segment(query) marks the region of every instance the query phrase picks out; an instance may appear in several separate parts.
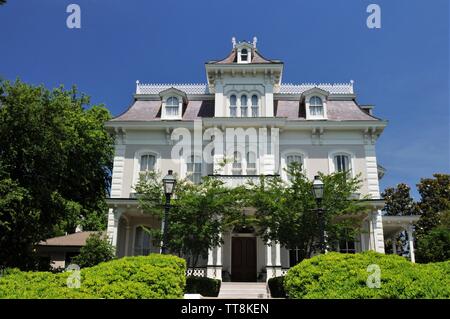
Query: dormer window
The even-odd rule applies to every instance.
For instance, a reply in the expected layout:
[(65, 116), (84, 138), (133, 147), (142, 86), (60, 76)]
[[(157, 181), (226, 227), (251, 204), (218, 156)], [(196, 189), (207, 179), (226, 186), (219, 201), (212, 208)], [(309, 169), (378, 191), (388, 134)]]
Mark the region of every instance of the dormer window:
[(248, 62), (248, 53), (247, 49), (242, 49), (241, 52), (241, 61), (244, 62)]
[(169, 97), (166, 102), (166, 115), (170, 117), (174, 117), (178, 116), (179, 112), (179, 101), (177, 97)]
[(182, 115), (183, 105), (187, 105), (189, 101), (188, 101), (186, 93), (178, 89), (172, 87), (159, 93), (162, 102), (161, 115), (161, 120), (182, 120)]
[(316, 117), (323, 117), (324, 113), (323, 108), (323, 103), (321, 98), (317, 96), (314, 96), (310, 98), (310, 108), (309, 106), (310, 111), (310, 115)]

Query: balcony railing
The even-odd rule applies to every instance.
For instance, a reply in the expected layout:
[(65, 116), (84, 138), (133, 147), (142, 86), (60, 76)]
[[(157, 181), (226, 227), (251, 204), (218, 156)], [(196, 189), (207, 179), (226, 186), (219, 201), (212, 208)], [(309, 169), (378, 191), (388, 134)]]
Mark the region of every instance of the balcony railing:
[[(222, 181), (226, 187), (235, 187), (243, 185), (248, 183), (251, 182), (255, 184), (258, 184), (260, 180), (260, 175), (220, 175), (216, 174), (214, 175), (210, 175), (208, 176), (214, 177)], [(265, 175), (266, 178), (269, 178), (274, 177), (279, 175)]]

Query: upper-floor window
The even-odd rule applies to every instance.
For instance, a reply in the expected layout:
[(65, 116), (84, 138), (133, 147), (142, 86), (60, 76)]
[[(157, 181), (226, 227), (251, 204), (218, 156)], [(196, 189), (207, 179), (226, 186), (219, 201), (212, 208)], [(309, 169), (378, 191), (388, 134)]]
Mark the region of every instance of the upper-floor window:
[(257, 171), (256, 166), (256, 157), (254, 152), (252, 152), (248, 151), (246, 157), (246, 171), (247, 175), (256, 175)]
[(242, 175), (242, 160), (241, 156), (239, 152), (235, 151), (233, 155), (232, 172), (233, 175)]
[(247, 95), (242, 95), (241, 98), (241, 116), (243, 117), (247, 117), (248, 113), (248, 102)]
[(237, 115), (237, 100), (236, 95), (231, 95), (230, 98), (230, 116), (232, 117), (236, 117)]
[(252, 117), (258, 117), (259, 113), (258, 98), (258, 96), (257, 95), (253, 95), (251, 100), (252, 102)]
[[(293, 163), (297, 163), (300, 169), (302, 168), (303, 164), (303, 159), (301, 155), (295, 154), (290, 154), (286, 156), (286, 169), (288, 169)], [(289, 173), (287, 173), (288, 180), (289, 179), (291, 179), (291, 177)]]
[(351, 163), (350, 156), (344, 154), (334, 155), (334, 161), (335, 171), (340, 172), (347, 172), (351, 170)]
[(179, 101), (177, 97), (169, 97), (166, 102), (166, 115), (169, 116), (178, 116), (179, 112)]
[(248, 50), (246, 49), (242, 49), (241, 52), (241, 61), (246, 62), (248, 61)]
[(145, 154), (140, 157), (140, 172), (153, 171), (155, 168), (156, 159), (155, 155), (149, 154)]
[(319, 117), (324, 115), (323, 104), (322, 100), (321, 98), (317, 96), (312, 96), (314, 97), (311, 97), (309, 102), (310, 106), (309, 107), (311, 116), (319, 116)]
[(201, 181), (202, 171), (201, 173), (202, 165), (200, 157), (196, 156), (191, 156), (189, 161), (186, 166), (187, 166), (187, 178), (192, 182), (198, 185)]

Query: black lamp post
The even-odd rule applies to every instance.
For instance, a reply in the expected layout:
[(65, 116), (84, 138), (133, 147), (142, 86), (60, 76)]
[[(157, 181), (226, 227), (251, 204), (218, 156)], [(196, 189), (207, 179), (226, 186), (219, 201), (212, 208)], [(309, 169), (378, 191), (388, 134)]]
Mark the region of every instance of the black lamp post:
[(170, 200), (174, 190), (176, 184), (176, 180), (172, 174), (174, 172), (171, 170), (169, 170), (167, 175), (162, 179), (163, 182), (166, 201), (165, 203), (164, 218), (162, 222), (162, 228), (163, 236), (161, 248), (161, 254), (166, 254), (167, 252), (167, 246), (168, 224), (168, 217), (170, 206)]
[(324, 210), (322, 206), (322, 202), (324, 190), (324, 185), (319, 176), (315, 176), (314, 178), (312, 190), (317, 203), (317, 210), (316, 210), (318, 215), (320, 230), (319, 228), (320, 234), (319, 233), (320, 245), (320, 251), (321, 253), (325, 253), (326, 244), (325, 241), (325, 225)]

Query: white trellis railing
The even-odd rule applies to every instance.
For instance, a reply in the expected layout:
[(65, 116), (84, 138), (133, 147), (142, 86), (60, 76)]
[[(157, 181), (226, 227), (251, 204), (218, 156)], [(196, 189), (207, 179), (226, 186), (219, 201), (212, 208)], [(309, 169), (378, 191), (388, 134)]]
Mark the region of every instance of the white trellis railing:
[(206, 276), (206, 268), (188, 268), (186, 272), (186, 276), (204, 277)]

